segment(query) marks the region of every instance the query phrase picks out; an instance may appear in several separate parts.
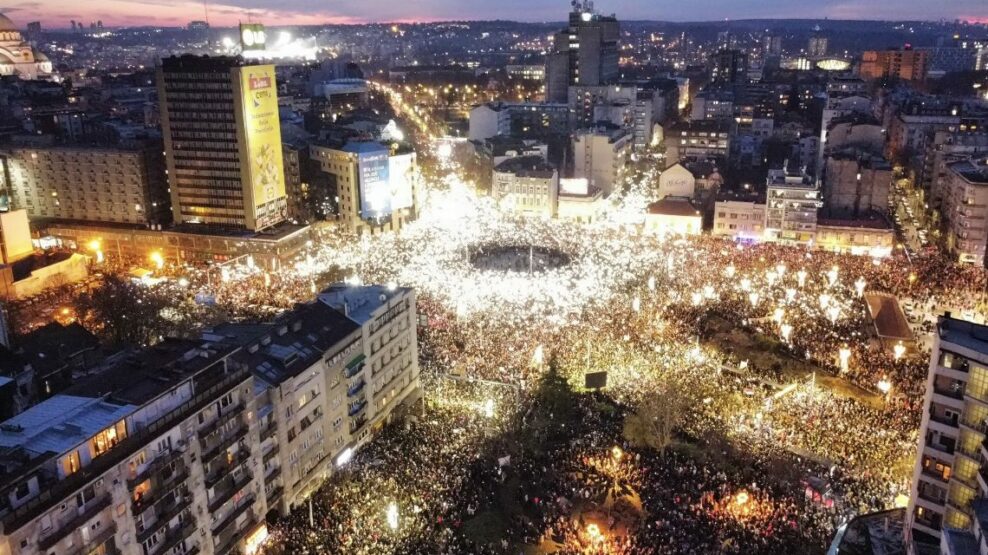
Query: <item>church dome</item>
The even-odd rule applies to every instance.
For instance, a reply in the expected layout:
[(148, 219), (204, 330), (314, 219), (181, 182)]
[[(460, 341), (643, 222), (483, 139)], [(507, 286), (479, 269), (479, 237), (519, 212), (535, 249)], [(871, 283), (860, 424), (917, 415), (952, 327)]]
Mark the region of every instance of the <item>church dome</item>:
[(18, 32), (18, 28), (11, 19), (1, 13), (0, 14), (0, 32)]

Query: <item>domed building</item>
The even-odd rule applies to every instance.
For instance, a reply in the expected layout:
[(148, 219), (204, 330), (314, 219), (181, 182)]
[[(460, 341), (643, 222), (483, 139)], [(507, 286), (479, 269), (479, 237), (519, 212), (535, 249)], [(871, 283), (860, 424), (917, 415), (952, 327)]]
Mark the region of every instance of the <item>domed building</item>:
[(23, 79), (33, 80), (50, 75), (52, 71), (52, 63), (45, 55), (37, 51), (29, 44), (24, 41), (21, 34), (11, 20), (0, 13), (0, 76), (15, 75)]

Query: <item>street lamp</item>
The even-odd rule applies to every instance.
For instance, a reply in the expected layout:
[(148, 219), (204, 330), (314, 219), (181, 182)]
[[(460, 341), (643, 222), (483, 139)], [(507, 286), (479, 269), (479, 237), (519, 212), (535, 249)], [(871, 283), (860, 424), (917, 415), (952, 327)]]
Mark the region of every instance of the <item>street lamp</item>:
[(866, 286), (866, 282), (863, 277), (859, 277), (859, 279), (855, 282), (855, 286), (857, 293), (859, 297), (863, 296), (864, 291)]
[(878, 389), (887, 397), (891, 391), (892, 385), (890, 381), (885, 377), (877, 383)]

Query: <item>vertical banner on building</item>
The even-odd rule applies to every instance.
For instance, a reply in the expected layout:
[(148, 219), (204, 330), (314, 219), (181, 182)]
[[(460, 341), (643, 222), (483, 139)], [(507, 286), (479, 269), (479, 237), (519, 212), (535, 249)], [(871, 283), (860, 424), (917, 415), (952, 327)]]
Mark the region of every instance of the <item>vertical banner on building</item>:
[(244, 111), (244, 121), (251, 189), (257, 229), (274, 225), (285, 218), (286, 194), (275, 72), (273, 65), (259, 65), (240, 68)]
[(390, 216), (392, 209), (390, 186), (390, 178), (389, 153), (388, 149), (382, 146), (380, 150), (360, 153), (358, 159), (360, 179), (361, 216), (366, 219), (377, 218), (384, 218)]

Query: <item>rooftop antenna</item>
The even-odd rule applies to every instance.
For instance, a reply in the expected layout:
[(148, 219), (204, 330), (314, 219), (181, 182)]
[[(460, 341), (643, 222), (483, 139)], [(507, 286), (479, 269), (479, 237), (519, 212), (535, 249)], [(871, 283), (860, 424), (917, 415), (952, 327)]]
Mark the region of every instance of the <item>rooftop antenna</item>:
[(208, 25), (209, 21), (208, 2), (208, 0), (203, 0), (204, 12), (204, 18), (207, 25)]

